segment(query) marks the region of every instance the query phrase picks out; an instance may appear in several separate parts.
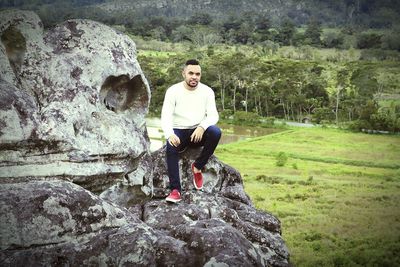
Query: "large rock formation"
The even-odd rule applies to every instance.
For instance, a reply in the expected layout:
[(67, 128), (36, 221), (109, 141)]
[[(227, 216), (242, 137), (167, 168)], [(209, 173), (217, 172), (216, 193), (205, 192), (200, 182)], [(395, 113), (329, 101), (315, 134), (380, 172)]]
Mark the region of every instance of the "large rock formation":
[(89, 20), (70, 20), (44, 33), (39, 19), (33, 12), (2, 12), (0, 26), (2, 44), (0, 48), (1, 76), (1, 114), (0, 118), (1, 132), (0, 138), (2, 150), (0, 156), (3, 163), (0, 169), (1, 179), (13, 180), (26, 177), (44, 178), (49, 176), (70, 179), (86, 188), (100, 192), (135, 169), (148, 150), (148, 142), (144, 120), (149, 104), (150, 91), (136, 58), (135, 44), (127, 37), (104, 25)]
[(193, 191), (190, 165), (199, 150), (189, 150), (182, 155), (180, 163), (183, 191), (183, 201), (176, 205), (167, 204), (163, 199), (169, 191), (163, 149), (150, 154), (145, 122), (150, 96), (149, 87), (136, 59), (135, 45), (129, 38), (104, 25), (89, 20), (69, 20), (44, 33), (40, 20), (34, 13), (25, 11), (2, 11), (0, 15), (0, 31), (1, 35), (0, 58), (0, 257), (0, 266), (51, 266), (55, 265), (150, 266), (287, 266), (289, 255), (281, 235), (280, 221), (270, 214), (256, 210), (243, 189), (242, 180), (238, 172), (213, 157), (206, 166), (204, 191)]

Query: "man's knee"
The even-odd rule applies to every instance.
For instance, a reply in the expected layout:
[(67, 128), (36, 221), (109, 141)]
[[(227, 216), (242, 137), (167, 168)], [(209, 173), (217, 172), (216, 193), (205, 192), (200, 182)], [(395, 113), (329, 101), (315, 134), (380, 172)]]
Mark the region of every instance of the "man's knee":
[(168, 155), (177, 154), (178, 154), (178, 148), (174, 146), (172, 146), (167, 140), (166, 147), (166, 152)]
[(222, 133), (220, 129), (220, 128), (215, 125), (211, 125), (213, 126), (209, 126), (206, 131), (207, 131), (208, 135), (209, 136), (214, 139), (219, 140), (221, 137)]

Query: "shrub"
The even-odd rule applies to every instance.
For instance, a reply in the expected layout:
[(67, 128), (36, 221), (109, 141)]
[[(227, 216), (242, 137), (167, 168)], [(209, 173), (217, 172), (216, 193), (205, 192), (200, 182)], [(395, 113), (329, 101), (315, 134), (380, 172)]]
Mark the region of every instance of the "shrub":
[(326, 108), (322, 107), (323, 108), (315, 108), (314, 111), (313, 118), (312, 120), (317, 123), (322, 123), (323, 121), (327, 121), (329, 122), (334, 120), (334, 115), (330, 108)]
[(304, 240), (305, 240), (309, 242), (318, 241), (323, 239), (323, 235), (319, 232), (312, 230), (310, 231), (305, 233)]
[(393, 32), (389, 32), (391, 33), (386, 33), (381, 39), (382, 42), (381, 47), (383, 49), (387, 49), (400, 51), (400, 34)]
[(344, 41), (344, 37), (343, 34), (338, 33), (334, 32), (326, 32), (328, 33), (323, 33), (322, 40), (322, 45), (323, 43), (324, 47), (331, 48), (335, 48), (341, 47)]
[(285, 152), (279, 152), (276, 156), (276, 166), (281, 167), (285, 166), (286, 162), (287, 164), (288, 157)]
[(298, 181), (298, 184), (301, 185), (305, 186), (314, 185), (317, 183), (313, 181), (315, 180), (314, 179), (313, 176), (309, 176), (307, 180), (305, 182), (304, 180)]
[(233, 115), (234, 123), (236, 124), (245, 125), (254, 126), (260, 123), (261, 118), (260, 117), (258, 114), (252, 112), (238, 111)]
[(400, 59), (400, 55), (398, 51), (392, 50), (372, 49), (365, 49), (361, 51), (360, 60), (398, 60)]
[(232, 110), (228, 109), (226, 109), (220, 112), (219, 113), (220, 118), (223, 119), (228, 120), (226, 119), (231, 119), (233, 114)]
[(263, 175), (258, 175), (256, 176), (256, 180), (260, 180), (259, 181), (261, 180), (266, 181), (266, 177), (267, 179), (266, 175), (265, 175), (261, 174)]
[(359, 35), (357, 39), (357, 47), (360, 49), (376, 48), (380, 48), (381, 44), (381, 38), (382, 36), (375, 33), (363, 33)]
[(369, 119), (362, 119), (353, 121), (348, 124), (348, 129), (355, 131), (366, 131), (371, 130), (369, 131), (379, 130), (388, 131), (394, 133), (399, 132), (400, 130), (400, 118), (392, 117), (391, 116), (380, 111), (381, 112), (371, 114)]
[(279, 184), (281, 182), (282, 178), (275, 176), (268, 176), (261, 174), (263, 175), (258, 175), (256, 176), (256, 180), (266, 182), (270, 184)]
[(263, 122), (261, 126), (264, 127), (268, 127), (273, 126), (275, 121), (275, 117), (264, 117), (263, 120)]
[(344, 266), (349, 266), (351, 262), (351, 260), (346, 256), (340, 253), (339, 253), (335, 255), (334, 255), (333, 259), (333, 263), (335, 267)]
[(296, 183), (295, 181), (291, 180), (285, 180), (285, 183), (289, 185), (292, 185)]
[(262, 197), (257, 195), (257, 197), (256, 195), (254, 199), (256, 202), (260, 202), (265, 200), (266, 199)]

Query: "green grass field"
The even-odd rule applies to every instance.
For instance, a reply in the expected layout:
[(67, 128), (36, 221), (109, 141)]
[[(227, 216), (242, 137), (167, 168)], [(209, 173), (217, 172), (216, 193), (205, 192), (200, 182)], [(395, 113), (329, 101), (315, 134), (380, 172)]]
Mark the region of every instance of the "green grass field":
[[(297, 128), (274, 134), (225, 145), (220, 145), (215, 153), (219, 159), (240, 171), (244, 180), (245, 189), (258, 209), (268, 211), (277, 216), (282, 222), (283, 236), (291, 253), (291, 262), (296, 266), (400, 266), (400, 136), (374, 135), (355, 133), (332, 129), (312, 128)], [(282, 166), (277, 166), (278, 160)]]

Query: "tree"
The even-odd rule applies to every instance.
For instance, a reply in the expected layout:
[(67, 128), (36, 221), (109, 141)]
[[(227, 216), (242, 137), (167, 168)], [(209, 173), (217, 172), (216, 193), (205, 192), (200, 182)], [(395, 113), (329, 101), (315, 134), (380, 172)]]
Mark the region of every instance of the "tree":
[(224, 32), (226, 32), (233, 29), (234, 30), (238, 30), (243, 22), (236, 16), (230, 16), (224, 21), (222, 27)]
[(255, 24), (255, 30), (260, 33), (267, 34), (269, 29), (270, 29), (272, 24), (270, 19), (266, 16), (264, 15), (260, 15), (256, 17)]
[(228, 90), (232, 85), (233, 77), (232, 77), (235, 72), (234, 68), (236, 67), (232, 64), (231, 57), (228, 55), (219, 53), (212, 55), (212, 58), (208, 58), (206, 64), (209, 65), (205, 68), (204, 81), (217, 91), (218, 94), (216, 98), (218, 104), (218, 97), (220, 101), (220, 107), (225, 110), (227, 104), (233, 104), (229, 102), (230, 97)]
[(189, 39), (192, 32), (192, 30), (190, 27), (183, 25), (180, 26), (176, 28), (176, 29), (172, 31), (172, 38), (173, 40), (178, 42), (180, 41), (191, 40)]
[(305, 76), (305, 84), (303, 87), (302, 95), (304, 96), (304, 100), (303, 109), (309, 116), (314, 113), (314, 110), (328, 105), (329, 103), (329, 97), (327, 92), (325, 89), (326, 85), (326, 81), (321, 76), (322, 69), (318, 66), (314, 66), (309, 74), (310, 75)]
[(306, 30), (304, 34), (305, 40), (305, 44), (309, 44), (313, 45), (318, 46), (321, 44), (321, 35), (322, 31), (321, 24), (320, 22), (313, 18), (314, 19), (311, 19), (307, 25), (307, 26)]
[(335, 115), (335, 120), (336, 124), (339, 124), (339, 114), (341, 110), (345, 111), (347, 103), (347, 110), (351, 116), (354, 111), (351, 104), (355, 105), (354, 100), (357, 93), (355, 85), (352, 82), (353, 70), (345, 67), (341, 67), (341, 68), (333, 72), (334, 74), (330, 78), (328, 82), (329, 90), (330, 88), (333, 98), (333, 111)]
[(253, 29), (251, 24), (247, 23), (243, 23), (238, 30), (234, 32), (234, 38), (236, 43), (247, 44), (249, 41), (252, 33), (254, 29)]
[(165, 29), (161, 26), (159, 26), (155, 28), (150, 31), (150, 36), (155, 39), (157, 40), (161, 40), (162, 41), (166, 39), (166, 34)]
[(262, 79), (257, 79), (257, 86), (258, 102), (259, 106), (258, 113), (263, 116), (267, 116), (267, 117), (272, 115), (272, 108), (269, 107), (273, 105), (273, 100), (275, 99), (275, 95), (273, 90), (272, 89), (272, 83), (273, 79), (269, 76), (270, 69), (266, 68), (262, 65), (259, 71), (263, 73), (263, 77), (259, 77)]
[(191, 34), (188, 38), (194, 45), (199, 46), (207, 46), (216, 44), (220, 42), (221, 38), (216, 32), (210, 31), (207, 27), (195, 26), (192, 30)]
[(279, 32), (277, 38), (280, 43), (284, 45), (290, 45), (292, 44), (292, 40), (295, 33), (295, 26), (293, 22), (289, 19), (285, 19), (282, 23), (279, 29)]
[(189, 20), (189, 23), (193, 24), (204, 25), (210, 25), (212, 22), (212, 18), (210, 14), (208, 13), (200, 12), (192, 15)]
[(272, 24), (271, 23), (270, 19), (264, 15), (258, 15), (255, 20), (255, 33), (256, 33), (258, 37), (258, 41), (265, 41), (269, 39), (270, 37), (269, 32), (270, 34), (269, 29), (270, 29)]
[(370, 20), (370, 25), (368, 26), (375, 28), (390, 28), (397, 21), (399, 16), (398, 10), (397, 8), (397, 13), (395, 9), (386, 7), (382, 7), (378, 9), (375, 11), (374, 9), (374, 13)]
[(327, 32), (322, 35), (322, 38), (321, 42), (324, 47), (329, 48), (338, 48), (342, 46), (344, 41), (344, 37), (342, 34), (334, 32)]
[(383, 49), (387, 49), (400, 51), (400, 33), (399, 35), (400, 26), (399, 29), (395, 30), (392, 30), (391, 32), (384, 34), (381, 38), (381, 48)]

